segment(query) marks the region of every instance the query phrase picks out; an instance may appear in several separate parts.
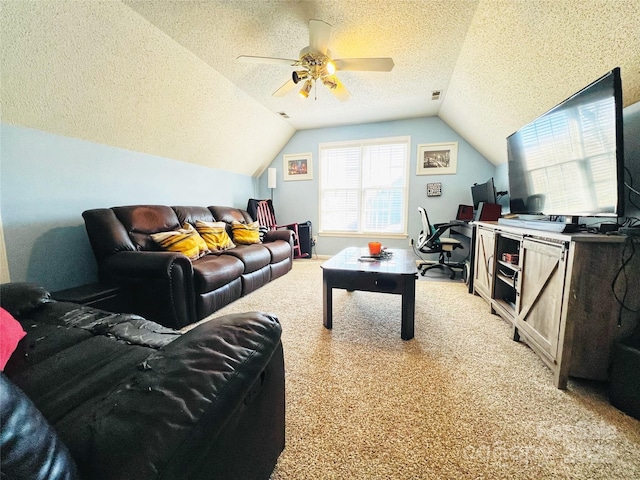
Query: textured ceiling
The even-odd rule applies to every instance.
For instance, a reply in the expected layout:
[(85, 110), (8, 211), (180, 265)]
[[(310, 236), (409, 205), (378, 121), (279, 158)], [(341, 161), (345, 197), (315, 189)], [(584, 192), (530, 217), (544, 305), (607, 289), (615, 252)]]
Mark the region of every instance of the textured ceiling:
[[(273, 112), (284, 112), (291, 118), (287, 121), (297, 129), (433, 115), (437, 114), (442, 101), (431, 101), (431, 91), (446, 88), (450, 81), (463, 43), (478, 4), (477, 0), (448, 1), (338, 0), (314, 1), (257, 1), (235, 0), (193, 2), (173, 1), (152, 2), (135, 0), (124, 2)], [(291, 78), (292, 67), (280, 65), (262, 65), (241, 63), (235, 59), (240, 55), (249, 55), (297, 59), (300, 50), (309, 45), (308, 19), (320, 19), (333, 26), (329, 46), (333, 58), (392, 57), (396, 65), (391, 72), (339, 72), (338, 76), (353, 96), (348, 102), (340, 102), (320, 83), (305, 101), (296, 94), (299, 88), (283, 98), (271, 97), (272, 93)]]
[[(640, 101), (640, 0), (332, 0), (310, 1), (276, 0), (110, 0), (2, 1), (2, 121), (247, 175), (259, 175), (298, 129), (438, 115), (495, 165), (506, 162), (506, 136), (617, 65), (621, 67), (625, 106)], [(329, 47), (334, 58), (392, 57), (396, 65), (391, 72), (337, 72), (353, 98), (342, 104), (320, 84), (305, 101), (293, 92), (279, 99), (271, 94), (289, 79), (292, 70), (289, 66), (248, 64), (235, 60), (240, 54), (298, 59), (299, 50), (308, 45), (308, 20), (319, 19), (333, 25)], [(430, 100), (433, 90), (443, 91), (439, 101)], [(277, 112), (284, 112), (291, 118), (283, 119)]]
[[(636, 0), (548, 0), (385, 0), (265, 1), (229, 0), (200, 2), (131, 0), (125, 2), (160, 29), (214, 68), (272, 112), (285, 112), (291, 125), (297, 129), (435, 115), (439, 115), (496, 165), (506, 161), (505, 138), (515, 130), (614, 67), (622, 66), (626, 105), (640, 100), (640, 1)], [(320, 19), (334, 26), (329, 46), (334, 58), (367, 57), (393, 57), (395, 66), (392, 72), (339, 72), (339, 77), (353, 96), (348, 102), (340, 103), (320, 84), (316, 90), (317, 99), (301, 99), (294, 91), (282, 99), (271, 96), (290, 76), (292, 68), (279, 65), (257, 65), (241, 63), (235, 59), (239, 54), (297, 59), (299, 50), (308, 45), (308, 19)], [(432, 90), (440, 90), (444, 93), (438, 101), (431, 100)]]

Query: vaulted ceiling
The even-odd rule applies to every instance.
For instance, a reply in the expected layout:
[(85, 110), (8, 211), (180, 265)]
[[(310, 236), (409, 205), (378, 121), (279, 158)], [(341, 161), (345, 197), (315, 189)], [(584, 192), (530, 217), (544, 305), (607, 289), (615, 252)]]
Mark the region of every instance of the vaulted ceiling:
[[(339, 125), (438, 115), (495, 165), (506, 162), (505, 139), (510, 133), (616, 66), (621, 66), (625, 106), (640, 101), (640, 3), (636, 0), (531, 1), (519, 0), (206, 0), (124, 0), (120, 2), (66, 1), (50, 2), (3, 2), (3, 101), (6, 97), (4, 121), (249, 175), (260, 173), (296, 130)], [(309, 44), (308, 20), (319, 19), (333, 25), (329, 45), (333, 58), (392, 57), (395, 65), (391, 72), (337, 72), (352, 98), (341, 103), (320, 84), (305, 101), (293, 92), (279, 99), (271, 94), (291, 77), (292, 67), (241, 63), (236, 59), (240, 54), (297, 59), (299, 50)], [(95, 116), (91, 108), (115, 117), (108, 120)], [(432, 101), (432, 91), (441, 91), (440, 99)]]

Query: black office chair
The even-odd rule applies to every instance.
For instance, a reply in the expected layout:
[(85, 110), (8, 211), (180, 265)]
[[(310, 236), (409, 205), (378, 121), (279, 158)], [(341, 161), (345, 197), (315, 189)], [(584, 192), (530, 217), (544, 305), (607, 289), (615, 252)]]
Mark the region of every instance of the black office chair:
[(459, 248), (464, 248), (461, 242), (453, 238), (446, 237), (441, 236), (454, 225), (450, 223), (431, 225), (428, 218), (426, 211), (423, 207), (418, 207), (422, 222), (423, 228), (418, 237), (417, 245), (414, 245), (414, 250), (417, 249), (416, 254), (421, 258), (420, 253), (427, 254), (439, 253), (439, 258), (437, 263), (423, 261), (418, 265), (418, 269), (423, 277), (428, 269), (439, 269), (445, 272), (449, 272), (449, 277), (454, 280), (456, 273), (454, 268), (464, 269), (464, 263), (451, 263), (451, 252)]

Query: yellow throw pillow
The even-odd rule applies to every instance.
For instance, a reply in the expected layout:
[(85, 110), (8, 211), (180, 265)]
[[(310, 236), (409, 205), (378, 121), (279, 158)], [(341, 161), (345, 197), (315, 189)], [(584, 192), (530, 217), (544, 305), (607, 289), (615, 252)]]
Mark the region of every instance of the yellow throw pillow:
[(160, 246), (167, 251), (177, 252), (182, 253), (193, 261), (210, 252), (209, 251), (207, 244), (192, 225), (185, 223), (182, 228), (175, 231), (162, 232), (151, 234), (151, 238)]
[(236, 247), (227, 233), (226, 228), (226, 222), (208, 222), (197, 220), (196, 223), (196, 228), (198, 232), (204, 240), (210, 251), (222, 251)]
[(247, 224), (243, 224), (239, 222), (235, 221), (232, 224), (232, 232), (233, 238), (236, 244), (243, 244), (247, 245), (260, 243), (259, 226), (258, 221)]

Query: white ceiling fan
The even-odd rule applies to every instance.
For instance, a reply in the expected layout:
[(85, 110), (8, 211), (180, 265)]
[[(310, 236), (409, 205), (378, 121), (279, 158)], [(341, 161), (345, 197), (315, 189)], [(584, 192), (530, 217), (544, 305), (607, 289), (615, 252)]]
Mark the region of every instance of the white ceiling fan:
[(249, 63), (278, 64), (302, 68), (292, 72), (292, 78), (272, 94), (276, 97), (281, 97), (292, 91), (299, 82), (305, 81), (299, 93), (302, 97), (307, 98), (314, 83), (320, 81), (341, 101), (346, 101), (351, 97), (349, 92), (336, 75), (336, 71), (391, 71), (394, 66), (393, 58), (362, 58), (332, 59), (328, 46), (332, 26), (321, 20), (309, 20), (309, 45), (300, 51), (298, 60), (270, 57), (248, 56), (240, 56), (236, 58), (240, 61)]

